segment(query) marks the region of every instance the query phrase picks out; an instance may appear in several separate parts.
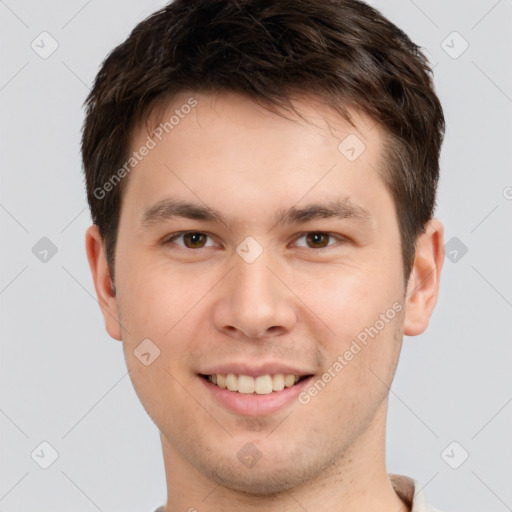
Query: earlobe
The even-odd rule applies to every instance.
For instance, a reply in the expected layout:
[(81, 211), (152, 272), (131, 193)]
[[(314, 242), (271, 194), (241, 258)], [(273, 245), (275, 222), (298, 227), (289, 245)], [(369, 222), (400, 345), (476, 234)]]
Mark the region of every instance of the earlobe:
[(418, 335), (425, 331), (428, 325), (437, 300), (439, 289), (441, 272), (444, 260), (444, 227), (438, 219), (432, 219), (425, 226), (425, 233), (419, 234), (413, 268), (408, 283), (405, 300), (404, 334), (410, 336)]
[(111, 337), (117, 340), (122, 340), (122, 334), (118, 316), (117, 301), (107, 262), (102, 239), (97, 226), (93, 225), (87, 229), (85, 238), (86, 250), (88, 260), (99, 304), (104, 318), (106, 330)]

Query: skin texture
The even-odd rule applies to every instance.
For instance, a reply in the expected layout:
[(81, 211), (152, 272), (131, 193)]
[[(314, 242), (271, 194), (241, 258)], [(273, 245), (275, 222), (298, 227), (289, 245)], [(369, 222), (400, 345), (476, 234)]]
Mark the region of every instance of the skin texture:
[[(86, 248), (97, 294), (109, 336), (122, 341), (131, 380), (144, 407), (161, 432), (168, 493), (166, 512), (195, 509), (200, 512), (264, 510), (269, 511), (328, 510), (397, 512), (408, 510), (391, 487), (385, 468), (385, 432), (388, 394), (398, 361), (403, 335), (416, 336), (426, 329), (436, 302), (443, 259), (443, 225), (433, 218), (419, 238), (414, 267), (406, 287), (403, 281), (399, 231), (394, 203), (379, 174), (383, 133), (371, 120), (353, 112), (356, 129), (312, 97), (299, 98), (295, 105), (308, 120), (286, 119), (236, 94), (182, 94), (169, 104), (161, 119), (166, 119), (193, 95), (198, 104), (130, 173), (123, 198), (116, 253), (116, 296), (113, 292), (102, 242), (95, 225), (86, 232)], [(350, 347), (355, 337), (397, 303), (403, 307), (307, 405), (295, 401), (274, 413), (253, 417), (234, 414), (212, 399), (197, 373), (216, 363), (281, 361), (319, 377)], [(366, 223), (351, 219), (319, 218), (300, 225), (274, 225), (275, 214), (282, 209), (348, 197), (369, 212), (372, 218)], [(143, 212), (159, 201), (171, 197), (220, 210), (227, 223), (175, 218), (144, 228), (140, 225)], [(356, 134), (367, 149), (352, 163), (337, 148), (348, 134)], [(151, 365), (145, 366), (133, 353), (142, 340), (149, 338), (161, 352)], [(264, 250), (251, 264), (238, 255), (235, 248), (250, 235)], [(246, 443), (254, 443), (262, 457), (253, 467), (245, 467), (236, 455)], [(197, 243), (183, 237), (164, 243), (171, 233), (191, 231), (209, 235)], [(148, 131), (142, 126), (135, 131), (131, 147), (138, 148), (147, 141)], [(335, 235), (313, 242), (302, 234), (318, 231)]]

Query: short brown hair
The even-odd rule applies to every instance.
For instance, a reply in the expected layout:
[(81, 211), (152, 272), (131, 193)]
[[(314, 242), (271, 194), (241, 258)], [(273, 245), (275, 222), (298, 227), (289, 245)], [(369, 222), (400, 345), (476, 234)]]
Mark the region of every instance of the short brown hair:
[(94, 224), (98, 226), (103, 241), (112, 278), (114, 274), (115, 249), (124, 179), (110, 190), (107, 197), (99, 197), (97, 192), (129, 158), (131, 137), (135, 128), (158, 102), (172, 99), (173, 95), (183, 91), (220, 92), (237, 92), (261, 104), (282, 109), (294, 109), (290, 99), (295, 93), (316, 95), (350, 121), (349, 109), (356, 109), (368, 115), (382, 127), (386, 136), (383, 178), (394, 200), (401, 237), (404, 278), (408, 279), (413, 264), (417, 237), (434, 213), (439, 170), (439, 155), (445, 128), (442, 107), (434, 91), (430, 67), (419, 47), (403, 32), (373, 8), (358, 0), (176, 0), (138, 24), (127, 39), (110, 53), (103, 63), (86, 102), (86, 116), (83, 129), (82, 152), (88, 199)]

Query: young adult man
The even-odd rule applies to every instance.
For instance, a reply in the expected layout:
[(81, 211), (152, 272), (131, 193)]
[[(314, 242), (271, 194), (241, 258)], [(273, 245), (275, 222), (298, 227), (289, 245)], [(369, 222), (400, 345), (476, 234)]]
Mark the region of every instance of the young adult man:
[(130, 377), (141, 402), (161, 433), (168, 495), (163, 511), (274, 511), (325, 510), (397, 512), (432, 511), (413, 479), (386, 473), (385, 432), (388, 394), (399, 357), (403, 335), (418, 335), (426, 329), (437, 299), (443, 256), (443, 225), (433, 217), (444, 119), (423, 55), (405, 34), (367, 5), (355, 0), (176, 0), (137, 26), (128, 39), (107, 57), (88, 98), (82, 146), (88, 196), (94, 224), (86, 233), (87, 254), (108, 334), (122, 342)]

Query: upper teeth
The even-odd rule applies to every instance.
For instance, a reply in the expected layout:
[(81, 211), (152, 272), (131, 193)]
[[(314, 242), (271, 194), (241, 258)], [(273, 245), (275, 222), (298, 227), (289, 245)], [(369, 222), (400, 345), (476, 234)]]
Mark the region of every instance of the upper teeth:
[(208, 376), (208, 380), (213, 383), (224, 389), (227, 388), (228, 390), (246, 394), (268, 394), (274, 391), (280, 391), (286, 387), (292, 387), (300, 378), (300, 376), (291, 374), (262, 375), (255, 378), (247, 375), (236, 375), (232, 373), (226, 374), (217, 374)]

